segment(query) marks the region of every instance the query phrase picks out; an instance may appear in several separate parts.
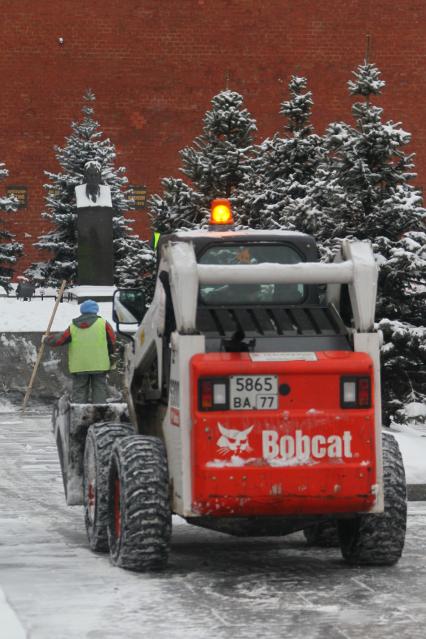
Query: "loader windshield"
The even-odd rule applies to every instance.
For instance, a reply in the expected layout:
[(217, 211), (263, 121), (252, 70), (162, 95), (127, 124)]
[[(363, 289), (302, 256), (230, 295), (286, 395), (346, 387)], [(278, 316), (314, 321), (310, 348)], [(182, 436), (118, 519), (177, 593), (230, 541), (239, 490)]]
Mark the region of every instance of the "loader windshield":
[[(301, 284), (243, 284), (205, 285), (200, 287), (200, 301), (208, 305), (249, 304), (275, 304), (284, 305), (301, 303), (305, 296), (305, 287)], [(212, 265), (253, 264), (269, 263), (276, 264), (295, 264), (303, 261), (301, 255), (291, 246), (284, 244), (226, 244), (228, 245), (212, 246), (208, 247), (198, 260), (200, 264)]]

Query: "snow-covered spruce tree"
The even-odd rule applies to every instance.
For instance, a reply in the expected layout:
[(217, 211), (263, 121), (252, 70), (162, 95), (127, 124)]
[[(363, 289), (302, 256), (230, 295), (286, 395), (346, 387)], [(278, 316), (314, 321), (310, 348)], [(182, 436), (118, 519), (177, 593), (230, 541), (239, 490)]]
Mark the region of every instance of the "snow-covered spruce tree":
[(194, 186), (204, 197), (208, 202), (217, 197), (230, 197), (249, 169), (251, 153), (253, 144), (253, 135), (257, 128), (255, 121), (243, 105), (243, 97), (235, 91), (225, 90), (216, 95), (212, 100), (212, 109), (205, 114), (203, 131), (201, 135), (196, 138), (193, 146), (184, 148), (180, 153), (183, 165), (182, 171), (191, 181)]
[[(110, 187), (113, 209), (113, 230), (115, 269), (114, 277), (117, 284), (130, 281), (130, 275), (126, 275), (129, 262), (126, 257), (131, 251), (136, 261), (139, 256), (138, 247), (146, 247), (137, 237), (131, 234), (129, 224), (132, 220), (125, 220), (123, 213), (133, 208), (131, 192), (125, 188), (128, 182), (124, 167), (115, 168), (115, 147), (109, 138), (103, 139), (98, 123), (94, 118), (94, 109), (95, 95), (91, 90), (87, 90), (84, 96), (83, 117), (80, 121), (71, 123), (72, 132), (63, 147), (55, 146), (56, 157), (61, 168), (59, 172), (45, 171), (49, 181), (44, 187), (46, 191), (46, 210), (42, 213), (42, 217), (51, 221), (54, 228), (41, 236), (34, 245), (40, 249), (49, 251), (52, 255), (50, 260), (33, 264), (26, 272), (37, 280), (56, 286), (65, 278), (69, 283), (75, 281), (77, 270), (77, 216), (76, 212), (75, 187), (84, 182), (84, 169), (87, 161), (96, 161), (101, 168), (102, 183)], [(138, 264), (132, 263), (132, 271), (137, 274)], [(142, 253), (139, 266), (143, 267), (145, 261)]]
[(312, 93), (307, 90), (307, 81), (305, 77), (292, 76), (289, 85), (290, 99), (281, 103), (280, 113), (286, 118), (285, 135), (275, 134), (272, 138), (268, 138), (255, 149), (255, 157), (251, 164), (251, 171), (247, 172), (237, 191), (236, 198), (240, 221), (252, 228), (278, 228), (295, 229), (314, 234), (318, 239), (323, 232), (328, 219), (331, 200), (336, 197), (326, 170), (326, 153), (322, 138), (315, 134), (310, 120), (313, 106)]
[(193, 146), (184, 148), (180, 153), (182, 164), (181, 172), (190, 180), (189, 184), (180, 179), (166, 178), (162, 181), (163, 194), (153, 196), (149, 203), (153, 228), (163, 233), (184, 228), (195, 228), (207, 223), (211, 199), (231, 196), (249, 169), (253, 146), (253, 135), (256, 130), (256, 123), (244, 106), (242, 96), (236, 92), (227, 89), (214, 96), (211, 102), (213, 108), (205, 113), (203, 131), (194, 141)]
[(168, 234), (178, 230), (189, 229), (201, 226), (206, 220), (205, 202), (202, 194), (194, 190), (180, 178), (164, 178), (161, 183), (163, 187), (163, 195), (154, 194), (150, 199), (150, 212), (153, 225), (155, 230), (162, 234)]
[(151, 298), (153, 291), (153, 287), (154, 281), (152, 276), (155, 272), (155, 255), (148, 243), (140, 239), (136, 235), (119, 239), (115, 241), (115, 276), (116, 282), (120, 287), (127, 288), (144, 288), (147, 298)]
[[(13, 274), (13, 269), (18, 257), (22, 255), (23, 246), (14, 240), (14, 234), (7, 229), (7, 223), (4, 216), (17, 211), (18, 207), (18, 200), (14, 197), (0, 196), (0, 209), (1, 213), (0, 224), (0, 284), (6, 291), (10, 291), (10, 284)], [(0, 162), (0, 180), (3, 180), (8, 174), (5, 164)]]
[(231, 198), (236, 188), (250, 168), (253, 146), (253, 133), (257, 130), (255, 121), (244, 107), (242, 95), (230, 90), (225, 90), (214, 96), (211, 102), (212, 108), (205, 114), (202, 134), (195, 139), (193, 145), (180, 151), (182, 163), (181, 171), (189, 179), (190, 183), (178, 178), (163, 178), (162, 183), (163, 191), (161, 195), (154, 195), (148, 200), (149, 212), (154, 230), (164, 234), (178, 230), (198, 228), (208, 223), (211, 199), (223, 197)]
[(363, 95), (366, 101), (354, 103), (352, 110), (356, 122), (355, 127), (342, 122), (330, 124), (326, 132), (326, 143), (332, 157), (333, 173), (346, 193), (347, 205), (342, 211), (336, 211), (334, 218), (336, 225), (334, 232), (335, 238), (355, 235), (359, 238), (372, 239), (382, 234), (395, 242), (403, 232), (418, 226), (421, 215), (419, 191), (407, 183), (416, 175), (412, 172), (413, 166), (413, 154), (406, 154), (403, 149), (411, 140), (411, 135), (401, 128), (400, 123), (382, 122), (383, 109), (370, 103), (372, 96), (379, 94), (386, 83), (380, 79), (380, 71), (373, 65), (366, 62), (354, 72), (355, 80), (348, 82), (350, 95)]
[(353, 73), (354, 79), (348, 83), (350, 95), (363, 96), (364, 101), (355, 103), (352, 110), (356, 123), (354, 127), (341, 122), (330, 124), (326, 133), (327, 145), (331, 154), (333, 180), (346, 192), (344, 204), (334, 210), (333, 219), (334, 228), (327, 241), (331, 245), (335, 239), (349, 236), (372, 241), (380, 271), (377, 313), (377, 318), (385, 336), (385, 343), (382, 349), (383, 387), (385, 414), (390, 420), (405, 402), (421, 400), (426, 391), (426, 348), (424, 340), (425, 331), (421, 325), (425, 317), (426, 265), (425, 254), (426, 236), (422, 222), (425, 214), (420, 191), (408, 183), (414, 176), (413, 154), (407, 154), (403, 149), (411, 141), (411, 135), (401, 128), (400, 123), (382, 121), (383, 109), (371, 104), (372, 97), (380, 93), (385, 84), (380, 78), (380, 72), (375, 65), (365, 62)]

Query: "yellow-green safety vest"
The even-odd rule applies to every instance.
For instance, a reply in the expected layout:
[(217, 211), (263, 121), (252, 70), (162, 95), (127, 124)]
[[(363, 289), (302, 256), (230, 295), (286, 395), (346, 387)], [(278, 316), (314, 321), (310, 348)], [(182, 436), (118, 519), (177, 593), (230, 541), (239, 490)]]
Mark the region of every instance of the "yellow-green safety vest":
[(110, 370), (110, 363), (106, 330), (106, 322), (103, 318), (98, 318), (90, 327), (84, 328), (80, 328), (73, 323), (70, 325), (71, 341), (68, 348), (68, 364), (70, 373), (97, 372), (102, 372)]

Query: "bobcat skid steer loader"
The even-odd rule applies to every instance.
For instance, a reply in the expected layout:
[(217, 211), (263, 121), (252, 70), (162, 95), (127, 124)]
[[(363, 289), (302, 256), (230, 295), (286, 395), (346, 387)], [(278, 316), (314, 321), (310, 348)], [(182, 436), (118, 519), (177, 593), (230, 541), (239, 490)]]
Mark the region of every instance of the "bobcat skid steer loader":
[[(214, 201), (210, 230), (181, 232), (160, 238), (154, 300), (127, 345), (126, 366), (129, 412), (135, 433), (113, 437), (114, 424), (89, 427), (85, 455), (85, 518), (92, 549), (104, 549), (106, 537), (113, 564), (133, 570), (160, 569), (167, 564), (173, 512), (193, 524), (236, 535), (283, 535), (336, 520), (342, 555), (349, 564), (392, 565), (400, 558), (404, 544), (406, 521), (405, 475), (396, 439), (382, 432), (378, 335), (374, 330), (377, 270), (369, 243), (344, 241), (334, 264), (319, 263), (315, 240), (304, 233), (279, 231), (234, 231), (227, 201)], [(141, 291), (118, 290), (114, 300), (114, 315), (118, 326), (138, 320)]]

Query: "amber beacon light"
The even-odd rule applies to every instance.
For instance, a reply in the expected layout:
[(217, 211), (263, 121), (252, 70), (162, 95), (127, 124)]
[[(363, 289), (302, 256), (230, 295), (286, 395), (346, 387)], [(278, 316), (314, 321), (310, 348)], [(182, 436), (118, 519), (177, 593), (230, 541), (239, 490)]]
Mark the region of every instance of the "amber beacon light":
[(214, 199), (211, 204), (211, 212), (210, 225), (229, 225), (233, 224), (233, 219), (231, 205), (230, 201), (227, 199)]

